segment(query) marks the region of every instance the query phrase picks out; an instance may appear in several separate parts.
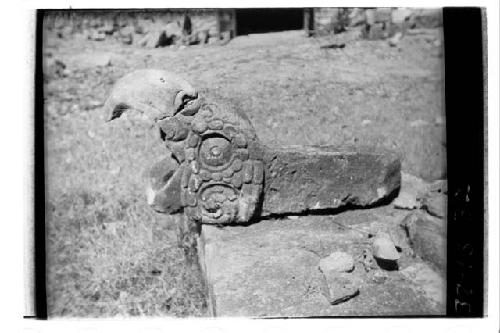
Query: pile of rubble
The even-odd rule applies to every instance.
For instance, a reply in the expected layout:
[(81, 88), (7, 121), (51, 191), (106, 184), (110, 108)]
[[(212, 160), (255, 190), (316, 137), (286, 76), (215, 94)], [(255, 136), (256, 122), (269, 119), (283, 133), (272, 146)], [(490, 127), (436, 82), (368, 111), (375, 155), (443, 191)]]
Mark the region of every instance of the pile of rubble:
[(308, 35), (320, 36), (325, 35), (342, 33), (350, 29), (360, 28), (360, 38), (370, 40), (378, 40), (383, 39), (387, 40), (389, 45), (393, 47), (397, 46), (406, 34), (409, 34), (413, 30), (432, 28), (442, 26), (442, 16), (441, 9), (396, 8), (388, 8), (381, 7), (379, 8), (319, 8), (314, 10), (314, 31), (308, 31)]
[(152, 18), (148, 19), (135, 17), (129, 18), (106, 17), (84, 18), (77, 20), (67, 19), (69, 18), (56, 20), (49, 25), (46, 25), (45, 30), (54, 34), (61, 39), (69, 39), (76, 35), (92, 41), (107, 41), (114, 40), (126, 45), (136, 45), (142, 47), (152, 48), (163, 47), (173, 45), (187, 45), (204, 44), (222, 41), (226, 40), (228, 36), (216, 34), (214, 20), (209, 20), (197, 22), (196, 26), (192, 24), (190, 16), (186, 13), (183, 17), (173, 18), (166, 20)]

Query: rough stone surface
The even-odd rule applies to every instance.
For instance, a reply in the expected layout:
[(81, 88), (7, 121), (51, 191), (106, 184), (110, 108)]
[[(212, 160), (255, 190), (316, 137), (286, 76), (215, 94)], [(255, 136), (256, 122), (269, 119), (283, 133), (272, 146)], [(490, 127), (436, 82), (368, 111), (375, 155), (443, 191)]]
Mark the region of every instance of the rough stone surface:
[(443, 218), (446, 216), (447, 202), (447, 197), (442, 194), (431, 194), (422, 199), (422, 208), (427, 211), (431, 215), (439, 218)]
[(439, 269), (442, 274), (446, 274), (446, 225), (445, 220), (433, 217), (421, 211), (415, 211), (406, 216), (401, 224), (405, 229), (408, 235), (413, 251), (423, 259), (433, 264)]
[(169, 156), (154, 164), (150, 169), (146, 177), (146, 184), (147, 202), (155, 211), (170, 214), (175, 213), (181, 210), (182, 206), (180, 201), (181, 180), (182, 172), (179, 172), (179, 165), (173, 158)]
[(354, 262), (353, 258), (350, 254), (343, 252), (338, 251), (334, 252), (327, 257), (320, 260), (319, 267), (324, 274), (332, 272), (351, 272), (354, 268)]
[(325, 296), (331, 305), (337, 305), (350, 300), (360, 294), (360, 280), (352, 277), (352, 275), (344, 273), (340, 273), (335, 273), (325, 274), (326, 285), (325, 292)]
[(399, 260), (400, 256), (396, 248), (394, 243), (388, 234), (383, 233), (379, 233), (374, 239), (372, 244), (373, 254), (376, 259), (379, 259), (393, 261)]
[(420, 208), (421, 205), (418, 199), (420, 198), (427, 192), (429, 184), (420, 178), (414, 176), (403, 172), (401, 174), (401, 185), (400, 190), (398, 195), (395, 199), (392, 204), (397, 208), (402, 209), (408, 209), (410, 210)]
[(176, 112), (183, 96), (197, 97), (197, 91), (186, 81), (175, 74), (161, 70), (147, 69), (133, 72), (125, 76), (118, 81), (113, 88), (104, 106), (104, 110), (108, 115), (109, 120), (117, 118), (124, 112), (132, 109), (146, 114), (152, 125), (155, 120), (168, 116), (172, 116)]
[[(179, 165), (175, 172), (164, 172), (163, 186), (149, 192), (149, 201), (154, 203), (157, 211), (170, 212), (175, 205), (171, 201), (178, 198), (186, 216), (194, 222), (204, 224), (245, 224), (251, 222), (253, 217), (281, 214), (306, 213), (313, 210), (335, 209), (345, 205), (368, 206), (387, 198), (400, 187), (400, 157), (389, 151), (376, 151), (372, 149), (325, 146), (305, 146), (267, 147), (260, 142), (253, 127), (244, 111), (224, 100), (201, 98), (192, 86), (181, 78), (164, 71), (154, 70), (141, 70), (129, 74), (118, 81), (105, 105), (110, 120), (120, 117), (123, 112), (133, 109), (143, 112), (157, 128), (168, 152)], [(170, 170), (173, 163), (168, 162), (163, 169)], [(181, 189), (173, 188), (178, 182), (180, 178)], [(166, 207), (156, 207), (164, 202)], [(149, 183), (159, 183), (156, 179)]]
[(409, 280), (413, 283), (412, 287), (417, 291), (422, 292), (440, 308), (445, 309), (446, 305), (446, 282), (443, 277), (428, 266), (421, 263), (416, 264), (408, 267), (401, 272), (405, 278)]
[[(384, 220), (387, 226), (397, 228), (405, 213), (385, 206), (366, 210), (348, 211), (332, 216), (301, 216), (296, 220), (266, 220), (247, 226), (219, 227), (203, 224), (200, 260), (205, 271), (215, 316), (280, 317), (329, 316), (424, 315), (444, 314), (444, 310), (435, 306), (420, 289), (416, 289), (399, 271), (389, 271), (382, 273), (383, 277), (373, 275), (379, 271), (376, 267), (367, 273), (360, 262), (356, 261), (353, 273), (339, 273), (341, 277), (333, 278), (329, 283), (326, 276), (317, 268), (321, 259), (336, 251), (352, 253), (354, 257), (361, 256), (364, 250), (370, 248), (370, 242), (366, 235), (350, 228), (341, 228), (339, 224), (352, 225), (360, 228), (365, 224), (376, 219)], [(422, 262), (419, 258), (407, 257), (403, 269), (417, 262)], [(357, 294), (356, 288), (360, 289), (358, 295), (335, 305), (330, 304), (343, 297)]]
[(400, 187), (400, 162), (397, 155), (388, 151), (377, 152), (361, 147), (351, 149), (344, 147), (306, 147), (294, 146), (292, 147), (271, 148), (266, 151), (264, 160), (265, 166), (265, 182), (262, 215), (297, 213), (313, 210), (331, 209), (340, 207), (347, 204), (362, 206), (371, 205), (385, 198)]
[(406, 192), (401, 192), (398, 196), (394, 201), (393, 204), (395, 208), (411, 210), (420, 208), (420, 204), (417, 200), (417, 199), (413, 194)]
[(428, 191), (432, 193), (436, 193), (447, 194), (447, 180), (437, 180), (428, 185)]

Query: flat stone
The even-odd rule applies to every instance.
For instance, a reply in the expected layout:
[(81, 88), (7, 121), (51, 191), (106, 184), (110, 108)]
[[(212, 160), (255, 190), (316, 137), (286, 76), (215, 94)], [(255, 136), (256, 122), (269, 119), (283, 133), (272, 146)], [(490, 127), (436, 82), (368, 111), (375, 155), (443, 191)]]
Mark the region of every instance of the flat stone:
[(325, 293), (328, 300), (331, 305), (337, 305), (348, 301), (360, 294), (360, 286), (357, 284), (360, 282), (350, 276), (348, 277), (344, 274), (327, 274), (326, 279), (327, 288)]
[(324, 274), (332, 272), (351, 272), (354, 268), (354, 262), (353, 257), (349, 254), (344, 252), (336, 251), (331, 254), (327, 257), (320, 260), (319, 267)]
[(443, 276), (442, 276), (433, 270), (427, 265), (423, 263), (418, 263), (401, 270), (401, 273), (405, 278), (412, 282), (413, 282), (415, 290), (423, 292), (430, 299), (440, 308), (444, 311), (446, 307), (446, 282)]
[(445, 220), (433, 217), (421, 211), (415, 211), (405, 217), (401, 224), (405, 229), (409, 237), (411, 246), (415, 254), (416, 254), (426, 261), (432, 263), (442, 274), (446, 274), (446, 225)]
[[(359, 237), (359, 233), (340, 227), (332, 222), (332, 216), (300, 216), (297, 220), (281, 219), (264, 220), (247, 226), (236, 226), (220, 228), (212, 225), (202, 225), (199, 249), (199, 258), (210, 293), (210, 303), (215, 316), (274, 317), (343, 316), (408, 315), (428, 315), (445, 314), (436, 310), (424, 294), (398, 279), (391, 277), (399, 272), (389, 273), (383, 283), (373, 280), (371, 274), (366, 272), (361, 266), (350, 273), (340, 273), (341, 281), (331, 275), (332, 280), (328, 281), (325, 276), (318, 268), (320, 260), (333, 252), (350, 252), (356, 258), (366, 246)], [(371, 220), (379, 217), (388, 211), (386, 207), (364, 210), (348, 211), (336, 215), (335, 219), (341, 223), (348, 220), (353, 222)], [(325, 290), (332, 293), (328, 298)]]
[(400, 172), (400, 160), (396, 153), (385, 151), (374, 151), (368, 148), (359, 147), (351, 149), (345, 147), (319, 146), (310, 147), (296, 146), (287, 147), (271, 147), (265, 150), (264, 160), (265, 170), (265, 182), (262, 215), (281, 214), (290, 214), (316, 210), (334, 209), (349, 204), (357, 206), (367, 206), (372, 205), (385, 198), (399, 188), (401, 179)]

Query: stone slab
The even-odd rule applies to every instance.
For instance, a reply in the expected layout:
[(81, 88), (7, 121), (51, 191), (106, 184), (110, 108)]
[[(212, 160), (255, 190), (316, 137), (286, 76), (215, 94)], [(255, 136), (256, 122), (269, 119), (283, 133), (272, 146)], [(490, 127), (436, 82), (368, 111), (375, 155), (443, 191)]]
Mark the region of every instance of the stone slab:
[(274, 214), (290, 214), (306, 212), (311, 210), (334, 209), (349, 204), (357, 206), (367, 206), (372, 205), (387, 197), (399, 188), (401, 183), (400, 162), (399, 156), (393, 152), (360, 147), (353, 148), (328, 146), (288, 146), (286, 147), (271, 147), (265, 150), (264, 162), (265, 168), (265, 180), (262, 216)]
[[(360, 294), (351, 299), (338, 305), (331, 305), (325, 294), (325, 279), (318, 267), (321, 259), (336, 251), (344, 251), (357, 259), (370, 244), (367, 234), (358, 230), (366, 229), (373, 221), (380, 221), (389, 229), (397, 229), (405, 213), (387, 206), (376, 208), (344, 212), (333, 216), (302, 216), (292, 219), (269, 219), (247, 226), (236, 226), (220, 228), (210, 225), (202, 225), (199, 260), (203, 268), (209, 290), (213, 314), (217, 316), (274, 317), (356, 316), (442, 315), (446, 312), (443, 304), (438, 305), (428, 297), (423, 289), (398, 271), (382, 271), (378, 268), (366, 273), (361, 262), (356, 259), (355, 268), (351, 273), (343, 273), (358, 283)], [(421, 259), (407, 256), (400, 260), (400, 271), (417, 263), (425, 264)], [(385, 279), (376, 278), (382, 272)]]
[(413, 251), (423, 259), (431, 263), (440, 270), (441, 274), (446, 275), (446, 269), (447, 255), (446, 249), (447, 245), (446, 240), (446, 220), (434, 217), (422, 211), (414, 211), (407, 216), (402, 222), (402, 226), (405, 228), (410, 240)]

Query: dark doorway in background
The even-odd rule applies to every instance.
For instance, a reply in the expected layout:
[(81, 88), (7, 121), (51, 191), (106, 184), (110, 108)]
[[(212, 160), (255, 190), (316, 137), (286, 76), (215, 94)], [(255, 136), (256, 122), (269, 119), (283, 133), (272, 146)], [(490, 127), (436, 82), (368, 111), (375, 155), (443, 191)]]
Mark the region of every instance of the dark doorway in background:
[(260, 33), (281, 31), (288, 30), (296, 30), (303, 29), (303, 8), (282, 8), (278, 9), (262, 8), (255, 8), (251, 9), (236, 9), (236, 35), (244, 35), (252, 33)]

